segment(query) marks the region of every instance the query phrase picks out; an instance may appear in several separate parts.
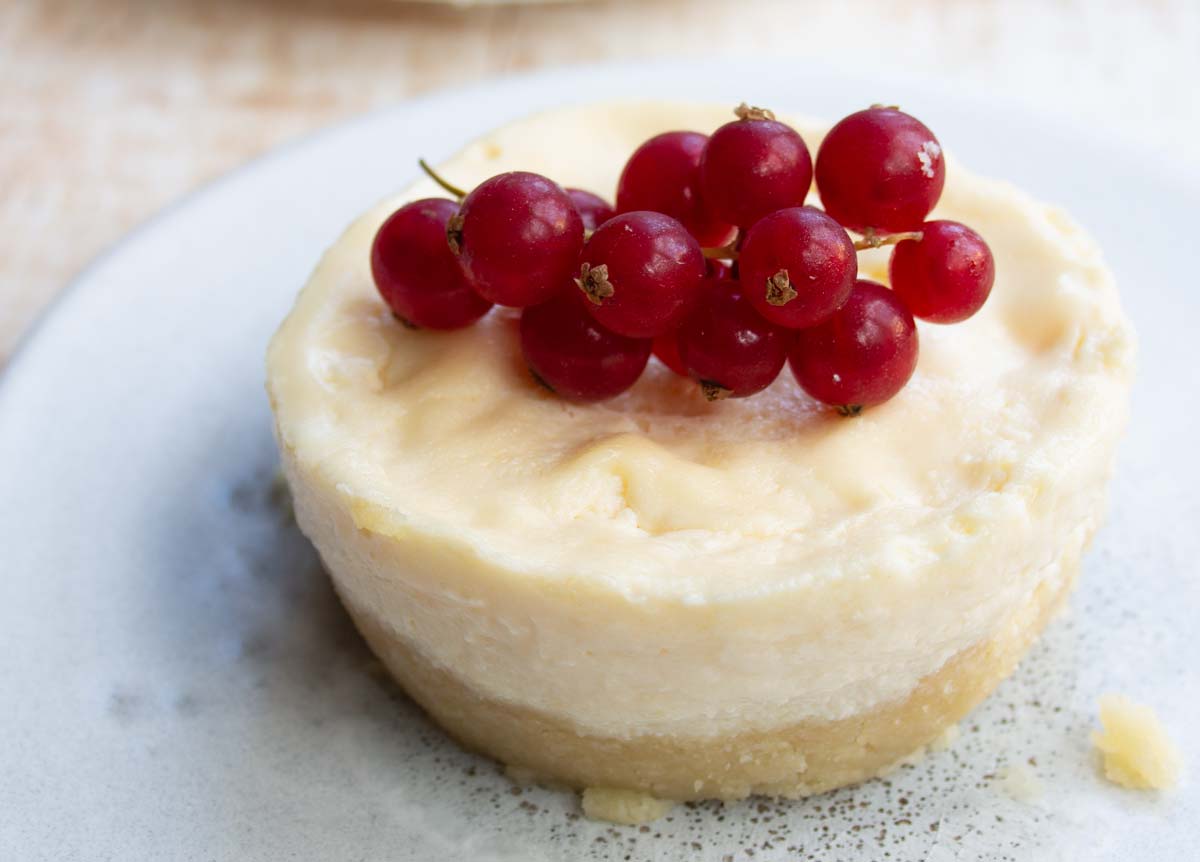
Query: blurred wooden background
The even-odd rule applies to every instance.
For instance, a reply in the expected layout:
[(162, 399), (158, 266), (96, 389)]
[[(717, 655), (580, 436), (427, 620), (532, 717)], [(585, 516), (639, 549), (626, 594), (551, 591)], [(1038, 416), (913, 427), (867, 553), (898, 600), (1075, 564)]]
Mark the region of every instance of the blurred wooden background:
[(279, 143), (352, 114), (448, 85), (556, 64), (654, 56), (787, 56), (811, 58), (860, 72), (942, 78), (979, 95), (981, 112), (990, 93), (1026, 101), (1091, 126), (1097, 135), (1136, 139), (1166, 159), (1199, 165), (1200, 0), (1073, 0), (608, 0), (470, 8), (374, 0), (4, 0), (0, 5), (0, 364), (38, 311), (96, 254), (169, 201)]

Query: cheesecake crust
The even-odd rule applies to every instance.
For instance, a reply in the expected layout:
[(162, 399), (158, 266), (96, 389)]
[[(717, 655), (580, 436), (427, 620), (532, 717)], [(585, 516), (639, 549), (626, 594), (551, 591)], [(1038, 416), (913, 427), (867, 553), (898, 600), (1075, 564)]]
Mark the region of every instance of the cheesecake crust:
[(922, 679), (908, 697), (852, 717), (831, 721), (807, 721), (771, 730), (710, 737), (647, 735), (619, 738), (588, 735), (560, 719), (526, 707), (480, 696), (448, 670), (434, 666), (371, 609), (355, 604), (342, 589), (337, 590), (357, 628), (403, 689), (462, 745), (547, 781), (582, 789), (590, 787), (627, 788), (667, 800), (740, 799), (755, 794), (782, 797), (805, 797), (884, 775), (928, 746), (986, 697), (1012, 671), (1051, 618), (1064, 603), (1077, 577), (1081, 549), (1075, 546), (1059, 558), (1060, 578), (1043, 580), (1026, 603), (1013, 614), (993, 636), (957, 654), (938, 671)]

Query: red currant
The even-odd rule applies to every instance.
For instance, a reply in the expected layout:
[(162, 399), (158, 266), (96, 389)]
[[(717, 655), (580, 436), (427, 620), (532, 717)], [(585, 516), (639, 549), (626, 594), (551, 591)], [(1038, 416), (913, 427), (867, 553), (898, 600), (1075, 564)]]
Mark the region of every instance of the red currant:
[(676, 329), (653, 339), (652, 353), (656, 357), (673, 372), (684, 377), (689, 376), (680, 355), (679, 334)]
[(719, 246), (732, 239), (733, 225), (712, 216), (701, 193), (698, 166), (708, 137), (698, 132), (674, 131), (652, 137), (636, 149), (625, 165), (618, 183), (616, 202), (618, 211), (622, 213), (645, 210), (663, 213), (677, 219), (704, 246)]
[(724, 260), (712, 258), (706, 258), (705, 263), (706, 278), (711, 279), (718, 279), (725, 278), (736, 279), (730, 264)]
[[(677, 329), (654, 338), (653, 354), (669, 368), (677, 374), (684, 377), (689, 377), (688, 372), (680, 357), (678, 336), (680, 331)], [(718, 259), (706, 259), (705, 264), (706, 273), (705, 280), (710, 281), (722, 279), (734, 279), (729, 263)]]
[(682, 320), (696, 296), (705, 273), (705, 261), (698, 243), (677, 220), (660, 213), (640, 211), (618, 215), (599, 227), (586, 244), (580, 256), (581, 266), (576, 282), (588, 299), (586, 306), (596, 320), (614, 332), (634, 338), (652, 338), (671, 330)]
[(739, 276), (747, 297), (761, 315), (773, 323), (790, 328), (802, 328), (814, 325), (829, 317), (849, 295), (857, 274), (857, 255), (852, 241), (844, 228), (824, 213), (812, 207), (793, 207), (775, 212), (756, 223), (746, 235), (738, 262)]
[(583, 240), (583, 227), (581, 217), (565, 191), (552, 181), (540, 175), (526, 172), (511, 172), (492, 177), (479, 185), (464, 199), (459, 216), (448, 224), (446, 235), (451, 249), (456, 253), (472, 287), (485, 299), (503, 305), (521, 307), (545, 301), (561, 290), (573, 272)]
[(895, 108), (874, 107), (845, 117), (831, 129), (820, 146), (816, 162), (816, 182), (825, 210), (835, 219), (850, 229), (864, 231), (869, 228), (884, 232), (916, 230), (938, 201), (945, 181), (945, 165), (941, 146), (930, 130), (919, 121)]
[(779, 209), (802, 205), (811, 185), (813, 174), (812, 160), (805, 142), (795, 130), (760, 109), (748, 109), (740, 114), (743, 118), (724, 125), (711, 135), (700, 163), (701, 186), (706, 200), (718, 217), (747, 229), (765, 216)]
[(921, 240), (905, 240), (896, 245), (891, 257), (889, 268), (891, 287), (904, 301), (916, 317), (936, 323), (954, 323), (967, 319), (981, 308), (989, 296), (995, 278), (995, 264), (990, 248), (977, 232), (959, 222), (940, 220), (925, 223), (920, 229), (923, 235)]
[(599, 401), (615, 396), (632, 386), (644, 369), (651, 351), (651, 340), (630, 338), (610, 332), (593, 320), (577, 297), (568, 290), (547, 302), (522, 311), (520, 323), (520, 340), (523, 353), (530, 370), (538, 380), (555, 393), (569, 400), (582, 402)]
[(575, 188), (566, 188), (565, 191), (580, 214), (584, 230), (593, 231), (615, 214), (614, 208), (609, 203), (599, 196), (591, 192)]
[(685, 320), (678, 333), (679, 355), (690, 376), (700, 381), (708, 398), (743, 397), (759, 392), (775, 380), (787, 359), (792, 333), (765, 320), (744, 296), (738, 283), (729, 279), (707, 280), (702, 299)]
[(492, 305), (472, 290), (447, 244), (445, 237), (446, 224), (458, 211), (458, 204), (448, 199), (422, 199), (401, 207), (384, 221), (374, 238), (370, 258), (373, 278), (380, 293), (394, 314), (410, 325), (434, 329), (455, 329), (470, 324), (488, 311)]
[(825, 323), (798, 333), (790, 354), (790, 366), (800, 386), (817, 400), (839, 407), (843, 413), (856, 414), (863, 407), (882, 403), (900, 391), (914, 373), (918, 355), (918, 335), (912, 315), (893, 291), (875, 282), (859, 280), (844, 303)]

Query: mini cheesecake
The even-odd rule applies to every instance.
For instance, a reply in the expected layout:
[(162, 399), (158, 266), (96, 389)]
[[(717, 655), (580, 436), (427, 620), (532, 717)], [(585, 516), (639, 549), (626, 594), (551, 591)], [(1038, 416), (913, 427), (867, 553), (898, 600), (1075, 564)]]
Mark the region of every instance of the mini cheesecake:
[[(1127, 416), (1134, 339), (1096, 245), (1065, 215), (1002, 182), (975, 177), (951, 161), (945, 192), (931, 217), (965, 221), (988, 239), (998, 272), (991, 299), (974, 318), (954, 326), (920, 325), (920, 362), (912, 381), (893, 400), (848, 419), (808, 398), (787, 372), (759, 396), (708, 403), (697, 386), (653, 360), (639, 383), (612, 401), (582, 406), (558, 398), (534, 382), (520, 358), (516, 312), (499, 309), (458, 332), (415, 331), (398, 325), (373, 286), (368, 254), (375, 230), (400, 203), (440, 193), (426, 180), (366, 213), (328, 251), (269, 347), (268, 384), (283, 463), (300, 526), (316, 546), (351, 617), (400, 684), (456, 739), (523, 772), (579, 787), (634, 791), (669, 800), (817, 793), (879, 775), (941, 735), (1006, 677), (1072, 588), (1082, 552), (1101, 520), (1116, 447)], [(610, 194), (626, 157), (647, 137), (669, 129), (711, 130), (727, 120), (727, 108), (654, 104), (603, 104), (538, 115), (489, 134), (440, 167), (444, 177), (467, 188), (503, 170), (534, 170), (567, 185)], [(887, 248), (860, 254), (860, 275), (886, 283)], [(816, 152), (823, 125), (787, 117)]]

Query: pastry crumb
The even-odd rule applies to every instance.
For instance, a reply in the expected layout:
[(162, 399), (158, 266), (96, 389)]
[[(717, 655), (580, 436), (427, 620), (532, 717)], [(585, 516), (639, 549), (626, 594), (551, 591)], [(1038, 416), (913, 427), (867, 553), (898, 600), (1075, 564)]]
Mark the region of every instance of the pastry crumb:
[(627, 825), (639, 825), (651, 822), (665, 816), (675, 805), (673, 801), (659, 799), (640, 791), (615, 788), (596, 787), (584, 789), (581, 800), (584, 814), (591, 819)]
[(1120, 694), (1105, 694), (1099, 700), (1099, 716), (1103, 730), (1092, 730), (1091, 742), (1102, 753), (1104, 774), (1109, 781), (1123, 787), (1134, 789), (1167, 789), (1177, 784), (1180, 765), (1180, 755), (1154, 711), (1148, 706), (1137, 703)]
[(1000, 788), (1008, 797), (1020, 802), (1031, 803), (1036, 801), (1044, 795), (1044, 788), (1042, 782), (1032, 770), (1020, 763), (1000, 770), (997, 774)]

